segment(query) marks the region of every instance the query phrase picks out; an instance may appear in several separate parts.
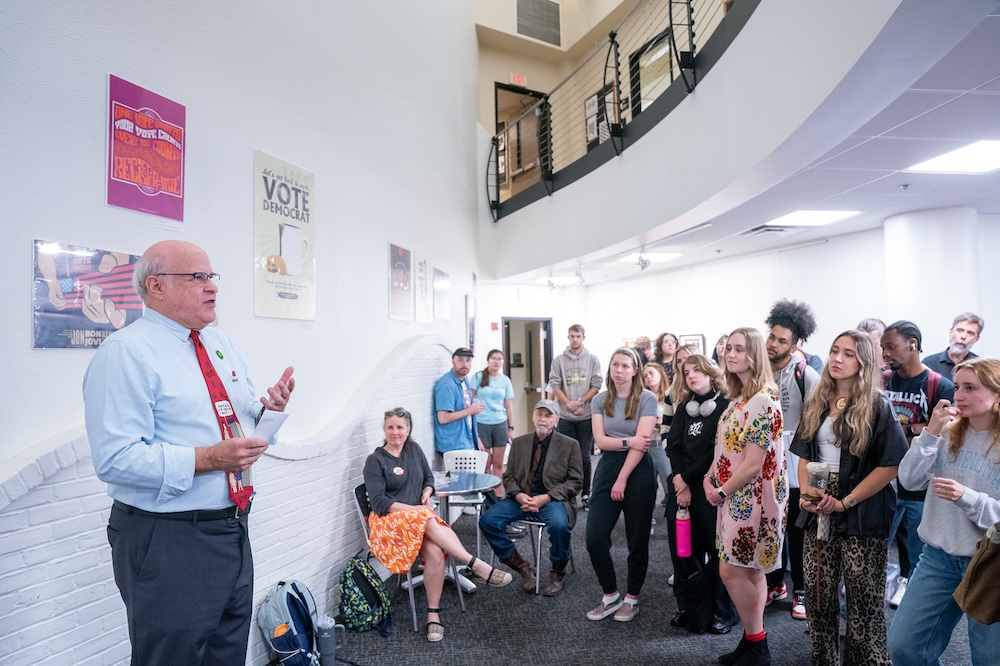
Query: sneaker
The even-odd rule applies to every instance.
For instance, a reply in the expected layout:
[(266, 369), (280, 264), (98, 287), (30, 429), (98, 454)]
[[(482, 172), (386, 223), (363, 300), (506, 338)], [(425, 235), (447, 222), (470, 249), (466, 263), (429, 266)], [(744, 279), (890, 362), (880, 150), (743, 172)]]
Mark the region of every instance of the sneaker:
[(614, 615), (614, 620), (620, 622), (629, 622), (637, 615), (639, 610), (638, 605), (624, 602)]
[(668, 585), (673, 586), (675, 578), (674, 579), (674, 574), (671, 574), (669, 578), (668, 579)]
[(590, 495), (583, 495), (581, 498), (582, 509), (585, 511), (589, 511), (589, 505)]
[(780, 585), (768, 590), (765, 602), (765, 606), (769, 605), (774, 601), (783, 600), (788, 597), (788, 593), (786, 583), (782, 582)]
[(893, 608), (898, 608), (905, 594), (908, 583), (908, 578), (904, 577), (898, 577), (895, 591), (888, 604)]
[(807, 615), (804, 602), (805, 596), (805, 592), (801, 590), (795, 590), (793, 593), (793, 606), (791, 610), (791, 618), (797, 620), (807, 620)]
[(602, 602), (595, 608), (586, 614), (587, 619), (595, 621), (601, 620), (615, 613), (623, 606), (623, 597), (619, 595), (617, 600), (607, 605)]

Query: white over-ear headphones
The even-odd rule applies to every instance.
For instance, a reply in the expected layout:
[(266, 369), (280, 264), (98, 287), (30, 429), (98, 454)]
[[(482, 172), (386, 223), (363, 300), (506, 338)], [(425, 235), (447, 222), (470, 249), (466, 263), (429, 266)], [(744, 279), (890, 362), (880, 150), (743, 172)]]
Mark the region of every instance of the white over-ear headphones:
[(717, 407), (716, 399), (720, 393), (716, 392), (711, 398), (701, 403), (696, 402), (693, 398), (685, 404), (686, 413), (691, 417), (695, 417), (699, 416), (706, 417), (714, 413)]

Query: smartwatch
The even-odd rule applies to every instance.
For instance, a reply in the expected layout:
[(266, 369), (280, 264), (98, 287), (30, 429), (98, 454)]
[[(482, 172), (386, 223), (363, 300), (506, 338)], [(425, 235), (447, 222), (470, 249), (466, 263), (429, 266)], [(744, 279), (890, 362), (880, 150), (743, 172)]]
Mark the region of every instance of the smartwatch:
[(721, 499), (725, 500), (728, 496), (721, 486), (719, 487), (718, 488), (719, 494)]
[(623, 449), (627, 449), (629, 445), (628, 444), (628, 440), (627, 438), (623, 438), (622, 441), (622, 447)]

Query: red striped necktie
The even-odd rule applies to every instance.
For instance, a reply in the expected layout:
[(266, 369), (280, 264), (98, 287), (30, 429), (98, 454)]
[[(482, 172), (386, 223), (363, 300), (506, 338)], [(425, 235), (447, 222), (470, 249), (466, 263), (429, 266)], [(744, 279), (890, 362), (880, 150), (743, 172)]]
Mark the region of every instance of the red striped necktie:
[[(244, 436), (243, 432), (224, 385), (215, 369), (201, 340), (198, 331), (192, 329), (190, 337), (194, 344), (195, 352), (213, 404), (213, 410), (219, 422), (222, 439), (227, 439)], [(246, 510), (253, 495), (252, 477), (247, 469), (245, 485), (243, 472), (227, 472), (229, 496), (241, 511)]]

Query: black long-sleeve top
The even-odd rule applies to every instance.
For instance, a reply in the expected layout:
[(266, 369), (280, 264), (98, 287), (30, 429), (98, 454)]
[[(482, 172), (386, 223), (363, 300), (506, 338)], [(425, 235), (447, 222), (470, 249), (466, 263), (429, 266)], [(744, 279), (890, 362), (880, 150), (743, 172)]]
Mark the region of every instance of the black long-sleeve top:
[[(696, 488), (701, 488), (703, 478), (711, 466), (714, 456), (718, 421), (730, 403), (725, 397), (713, 391), (703, 396), (694, 395), (690, 400), (677, 406), (675, 410), (671, 427), (667, 435), (667, 454), (671, 464), (672, 475), (679, 474), (687, 485)], [(689, 416), (686, 405), (692, 401), (699, 405), (714, 398), (717, 406), (708, 416)]]
[(418, 444), (411, 439), (406, 440), (398, 457), (393, 456), (381, 445), (366, 459), (363, 474), (370, 503), (373, 511), (380, 516), (386, 516), (390, 511), (391, 505), (396, 502), (417, 506), (421, 504), (421, 497), (424, 486), (434, 488), (434, 478), (426, 457)]

